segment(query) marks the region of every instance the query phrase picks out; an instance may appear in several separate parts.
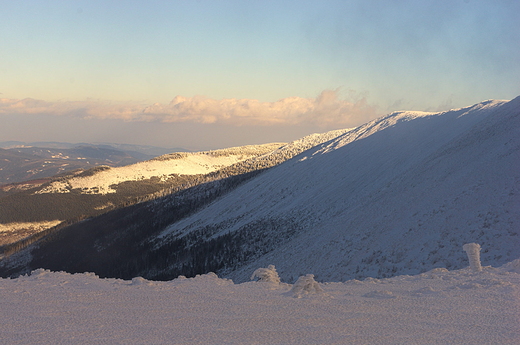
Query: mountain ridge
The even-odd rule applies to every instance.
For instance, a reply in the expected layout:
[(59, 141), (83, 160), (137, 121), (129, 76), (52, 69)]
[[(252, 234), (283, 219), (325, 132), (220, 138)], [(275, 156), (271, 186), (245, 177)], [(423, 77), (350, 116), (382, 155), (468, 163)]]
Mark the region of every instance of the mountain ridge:
[[(324, 250), (329, 244), (320, 240), (318, 234), (327, 232), (327, 227), (363, 227), (363, 223), (379, 214), (375, 208), (369, 217), (358, 211), (364, 206), (369, 205), (404, 174), (412, 175), (420, 172), (416, 169), (450, 147), (449, 143), (480, 123), (498, 109), (504, 106), (515, 112), (517, 122), (520, 97), (510, 102), (500, 101), (486, 101), (473, 106), (441, 113), (397, 112), (373, 121), (341, 136), (336, 140), (310, 150), (256, 178), (189, 218), (184, 219), (172, 225), (161, 236), (161, 240), (178, 238), (206, 227), (213, 228), (212, 238), (246, 229), (262, 219), (283, 223), (282, 219), (297, 219), (294, 232), (306, 233), (315, 228), (308, 240), (285, 244), (249, 264), (242, 269), (224, 269), (218, 273), (243, 282), (252, 267), (274, 264), (279, 268), (280, 274), (299, 274), (309, 267), (317, 267), (317, 278), (339, 280), (357, 274), (391, 274), (402, 271), (417, 272), (420, 268), (400, 261), (382, 265), (373, 265), (379, 269), (375, 272), (357, 267), (369, 266), (383, 250), (365, 240), (367, 247), (375, 247), (360, 254), (348, 244), (367, 236), (366, 225), (363, 230), (354, 230), (356, 234), (332, 236), (329, 240), (334, 250)], [(436, 244), (443, 248), (430, 248), (431, 256), (415, 254), (419, 262), (456, 267), (464, 257), (455, 252), (456, 246), (449, 244), (450, 250), (442, 249), (449, 245), (440, 242)], [(317, 266), (316, 260), (324, 255), (334, 257), (325, 261), (330, 265), (334, 259), (341, 270)], [(331, 154), (328, 164), (314, 164), (313, 169), (304, 168), (303, 164)], [(511, 240), (506, 246), (508, 254), (498, 259), (502, 264), (506, 256), (513, 255), (511, 243), (517, 243), (518, 239), (513, 231), (510, 236)], [(438, 127), (436, 133), (443, 129), (444, 142), (432, 133), (432, 123)], [(415, 219), (414, 228), (426, 227), (424, 219)], [(279, 235), (276, 230), (264, 232), (265, 237)], [(346, 157), (342, 157), (341, 147), (349, 147)], [(408, 140), (416, 145), (398, 143), (397, 139)], [(392, 255), (393, 247), (387, 255), (391, 257), (403, 256), (402, 252)], [(340, 173), (349, 166), (356, 167), (349, 170), (349, 175)], [(426, 215), (433, 222), (439, 223), (441, 219)], [(518, 219), (503, 218), (502, 222), (513, 221), (517, 223)], [(384, 229), (384, 220), (374, 225)], [(349, 223), (349, 217), (355, 216), (358, 221)], [(329, 185), (319, 182), (325, 180), (335, 181)], [(270, 201), (289, 199), (287, 203)], [(309, 181), (303, 187), (298, 185), (303, 181)], [(366, 167), (368, 157), (372, 166)], [(514, 189), (514, 184), (510, 183), (507, 187)], [(446, 186), (443, 192), (450, 196)], [(363, 179), (364, 175), (370, 175), (370, 179)], [(392, 213), (388, 211), (386, 217), (391, 217)], [(275, 239), (271, 245), (277, 248)], [(520, 137), (511, 136), (510, 141)], [(475, 172), (467, 171), (469, 177)], [(351, 259), (358, 254), (360, 259)], [(337, 276), (336, 271), (342, 271), (341, 275)], [(482, 240), (483, 234), (475, 238)], [(495, 232), (493, 235), (506, 236)], [(421, 124), (422, 132), (417, 130)], [(355, 153), (358, 146), (361, 151)]]
[[(43, 180), (34, 186), (29, 181), (16, 186), (24, 192), (0, 198), (0, 207), (7, 211), (0, 215), (0, 244), (12, 243), (21, 240), (29, 234), (41, 237), (38, 233), (58, 223), (63, 222), (59, 227), (67, 226), (76, 221), (101, 214), (121, 206), (156, 198), (188, 189), (199, 184), (209, 183), (236, 175), (247, 174), (269, 168), (286, 160), (312, 146), (335, 137), (346, 130), (335, 130), (324, 133), (312, 134), (287, 144), (277, 143), (244, 146), (217, 150), (197, 152), (180, 152), (168, 154), (121, 168), (110, 168), (106, 166), (100, 166), (85, 171), (63, 176), (50, 182)], [(188, 174), (179, 175), (174, 172), (183, 172)], [(186, 171), (185, 167), (190, 167), (191, 171)], [(33, 241), (29, 238), (21, 242)], [(64, 208), (70, 211), (63, 212)], [(107, 192), (110, 187), (112, 192)]]
[[(466, 258), (460, 249), (461, 243), (481, 242), (483, 263), (500, 264), (516, 259), (518, 255), (520, 216), (515, 210), (520, 206), (520, 155), (520, 97), (510, 101), (485, 101), (472, 106), (439, 113), (411, 112), (395, 112), (355, 128), (332, 133), (319, 144), (309, 139), (307, 150), (298, 152), (283, 146), (270, 153), (240, 163), (250, 167), (244, 175), (215, 172), (209, 182), (124, 210), (82, 222), (62, 231), (62, 235), (40, 242), (32, 252), (32, 260), (22, 270), (44, 268), (74, 272), (92, 271), (103, 276), (131, 277), (142, 276), (148, 279), (170, 279), (180, 275), (192, 276), (212, 271), (236, 281), (247, 281), (252, 270), (274, 264), (285, 281), (294, 281), (299, 275), (311, 272), (320, 280), (338, 281), (369, 276), (386, 277), (398, 274), (411, 274), (437, 267), (455, 269), (463, 266)], [(74, 245), (74, 237), (84, 239)], [(81, 254), (73, 251), (81, 244)]]
[(165, 181), (174, 175), (193, 175), (210, 173), (224, 167), (271, 151), (279, 147), (283, 143), (272, 143), (268, 144), (243, 146), (239, 148), (232, 148), (219, 150), (190, 153), (185, 152), (168, 154), (145, 161), (126, 166), (100, 170), (91, 175), (85, 176), (74, 176), (53, 182), (47, 187), (37, 193), (67, 193), (74, 189), (80, 189), (81, 193), (98, 194), (114, 193), (115, 189), (111, 186), (127, 181), (136, 181), (148, 179), (155, 177)]

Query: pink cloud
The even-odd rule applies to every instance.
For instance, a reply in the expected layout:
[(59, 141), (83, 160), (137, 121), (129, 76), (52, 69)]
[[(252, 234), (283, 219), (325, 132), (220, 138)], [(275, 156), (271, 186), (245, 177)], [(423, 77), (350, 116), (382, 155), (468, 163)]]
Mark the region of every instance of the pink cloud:
[(48, 114), (103, 119), (118, 119), (126, 121), (150, 121), (170, 123), (181, 122), (208, 124), (219, 124), (237, 126), (308, 125), (323, 127), (347, 127), (359, 125), (379, 115), (376, 108), (368, 104), (365, 97), (359, 96), (353, 91), (349, 96), (349, 100), (341, 99), (338, 95), (338, 91), (326, 90), (315, 98), (288, 97), (274, 102), (263, 102), (253, 99), (225, 99), (217, 100), (201, 96), (187, 97), (177, 96), (168, 104), (157, 103), (150, 105), (134, 103), (99, 101), (77, 101), (49, 102), (27, 98), (22, 100), (10, 99), (0, 99), (0, 114)]

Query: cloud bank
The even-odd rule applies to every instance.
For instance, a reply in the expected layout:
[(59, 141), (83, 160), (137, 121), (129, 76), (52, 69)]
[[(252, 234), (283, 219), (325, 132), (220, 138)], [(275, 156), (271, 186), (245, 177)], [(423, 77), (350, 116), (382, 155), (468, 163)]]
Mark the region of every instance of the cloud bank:
[(263, 102), (253, 99), (225, 99), (217, 100), (201, 96), (187, 97), (177, 96), (168, 104), (155, 103), (151, 105), (132, 103), (120, 103), (105, 101), (71, 101), (49, 102), (27, 98), (22, 100), (12, 99), (0, 99), (0, 114), (41, 114), (101, 119), (116, 119), (135, 122), (192, 123), (205, 124), (217, 124), (239, 126), (313, 125), (321, 128), (354, 126), (364, 123), (378, 115), (377, 108), (368, 104), (365, 97), (358, 95), (354, 92), (350, 92), (347, 99), (340, 98), (337, 90), (325, 90), (315, 98), (288, 97), (274, 102)]

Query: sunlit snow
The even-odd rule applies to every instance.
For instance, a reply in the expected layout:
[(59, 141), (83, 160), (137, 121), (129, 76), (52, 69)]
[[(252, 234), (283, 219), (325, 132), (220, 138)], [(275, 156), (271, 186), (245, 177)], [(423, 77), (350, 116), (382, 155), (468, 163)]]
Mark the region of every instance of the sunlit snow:
[(165, 155), (158, 159), (154, 159), (122, 167), (109, 168), (98, 172), (90, 176), (78, 176), (56, 181), (36, 193), (67, 193), (74, 189), (79, 189), (84, 193), (98, 193), (103, 194), (116, 192), (111, 186), (127, 181), (137, 181), (151, 178), (152, 177), (158, 177), (164, 180), (170, 176), (175, 174), (192, 175), (209, 173), (233, 164), (271, 151), (282, 145), (279, 143), (246, 146), (221, 150), (187, 153), (183, 152), (170, 155)]
[(6, 244), (15, 242), (30, 235), (52, 227), (57, 225), (63, 221), (61, 220), (53, 220), (51, 221), (29, 222), (16, 222), (0, 224), (0, 245), (4, 245)]

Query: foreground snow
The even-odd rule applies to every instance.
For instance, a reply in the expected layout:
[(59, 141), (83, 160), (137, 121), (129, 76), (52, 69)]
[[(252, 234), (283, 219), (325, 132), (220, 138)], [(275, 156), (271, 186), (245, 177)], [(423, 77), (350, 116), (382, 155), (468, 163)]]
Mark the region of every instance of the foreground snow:
[(352, 280), (342, 283), (321, 283), (309, 293), (294, 293), (293, 285), (268, 282), (249, 282), (235, 285), (231, 280), (221, 279), (212, 273), (188, 279), (182, 277), (168, 282), (154, 282), (135, 277), (132, 281), (113, 279), (101, 279), (92, 274), (74, 274), (36, 270), (29, 276), (0, 280), (0, 297), (2, 308), (0, 319), (0, 344), (161, 344), (379, 344), (516, 344), (520, 343), (520, 259), (498, 268), (486, 267), (480, 272), (465, 269), (454, 271), (438, 268), (416, 276), (399, 276), (387, 279)]

